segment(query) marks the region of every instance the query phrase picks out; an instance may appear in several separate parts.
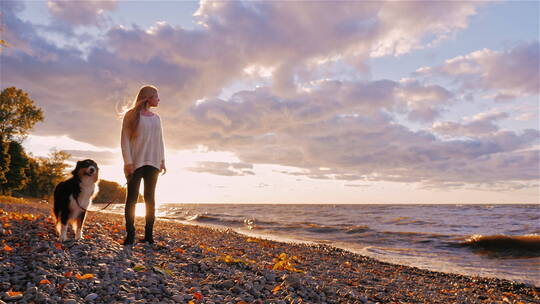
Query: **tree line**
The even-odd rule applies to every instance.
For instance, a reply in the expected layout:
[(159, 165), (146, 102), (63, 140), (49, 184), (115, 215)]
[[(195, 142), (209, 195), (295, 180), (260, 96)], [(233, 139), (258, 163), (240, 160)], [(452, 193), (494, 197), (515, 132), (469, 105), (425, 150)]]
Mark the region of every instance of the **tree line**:
[[(10, 87), (2, 90), (0, 94), (0, 194), (10, 196), (42, 198), (49, 199), (58, 183), (67, 177), (66, 172), (69, 166), (67, 162), (71, 155), (67, 152), (54, 150), (46, 157), (35, 157), (24, 150), (22, 143), (35, 124), (44, 119), (43, 111), (35, 105), (33, 100), (22, 90), (15, 87)], [(99, 191), (93, 202), (124, 202), (126, 189), (114, 181), (99, 180)]]

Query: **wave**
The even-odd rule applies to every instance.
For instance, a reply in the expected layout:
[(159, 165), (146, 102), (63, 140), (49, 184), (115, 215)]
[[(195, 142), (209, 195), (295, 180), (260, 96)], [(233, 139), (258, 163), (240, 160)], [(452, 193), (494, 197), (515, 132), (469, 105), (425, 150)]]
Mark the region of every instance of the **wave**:
[(386, 221), (387, 224), (400, 225), (419, 225), (421, 226), (426, 225), (424, 226), (434, 225), (435, 223), (430, 221), (426, 221), (417, 219), (410, 218), (412, 217), (401, 216), (401, 217), (392, 218), (392, 219)]
[(364, 233), (371, 230), (369, 226), (365, 225), (356, 225), (358, 226), (353, 226), (347, 227), (344, 229), (346, 234), (355, 234)]
[(492, 257), (505, 258), (527, 258), (540, 257), (540, 235), (522, 235), (518, 236), (498, 235), (490, 235), (486, 236), (480, 235), (473, 235), (459, 245), (472, 249), (474, 252)]

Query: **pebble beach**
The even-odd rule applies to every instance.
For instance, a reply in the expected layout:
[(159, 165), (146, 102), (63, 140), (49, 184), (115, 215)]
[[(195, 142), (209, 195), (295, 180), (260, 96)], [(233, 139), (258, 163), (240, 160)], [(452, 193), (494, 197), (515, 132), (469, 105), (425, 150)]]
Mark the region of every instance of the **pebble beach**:
[[(235, 303), (418, 303), (540, 303), (540, 287), (499, 279), (474, 277), (436, 272), (382, 262), (343, 250), (324, 245), (283, 243), (245, 236), (232, 231), (189, 225), (163, 220), (155, 221), (155, 245), (139, 243), (132, 247), (124, 247), (122, 243), (125, 233), (122, 215), (99, 212), (88, 212), (83, 240), (58, 242), (49, 204), (19, 199), (0, 199), (0, 303)], [(144, 218), (137, 218), (137, 231), (140, 238), (143, 234)]]

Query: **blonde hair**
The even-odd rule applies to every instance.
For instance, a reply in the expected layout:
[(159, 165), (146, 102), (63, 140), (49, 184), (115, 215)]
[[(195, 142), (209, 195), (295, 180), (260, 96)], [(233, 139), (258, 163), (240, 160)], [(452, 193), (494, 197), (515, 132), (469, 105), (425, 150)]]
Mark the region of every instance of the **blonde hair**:
[(147, 108), (148, 100), (154, 96), (158, 92), (156, 87), (151, 85), (144, 85), (139, 91), (136, 98), (133, 103), (130, 109), (125, 113), (124, 118), (124, 127), (127, 131), (130, 139), (137, 137), (137, 129), (140, 119), (140, 114), (141, 110)]

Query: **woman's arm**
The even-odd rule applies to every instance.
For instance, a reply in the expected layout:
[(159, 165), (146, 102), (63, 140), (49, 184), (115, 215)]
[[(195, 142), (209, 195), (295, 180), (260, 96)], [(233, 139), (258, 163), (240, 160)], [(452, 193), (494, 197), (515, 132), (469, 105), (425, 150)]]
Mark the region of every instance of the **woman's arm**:
[[(131, 154), (131, 148), (132, 150), (131, 142), (129, 137), (128, 130), (126, 124), (126, 120), (124, 115), (123, 124), (122, 122), (121, 140), (121, 144), (122, 154), (124, 161), (124, 173), (126, 177), (132, 174), (133, 170), (133, 162)], [(126, 115), (128, 115), (127, 112)]]
[(165, 174), (167, 171), (165, 164), (165, 157), (164, 153), (165, 149), (164, 145), (163, 132), (161, 121), (161, 118), (159, 118), (160, 124), (160, 146), (161, 160), (160, 171), (164, 173), (161, 174)]

